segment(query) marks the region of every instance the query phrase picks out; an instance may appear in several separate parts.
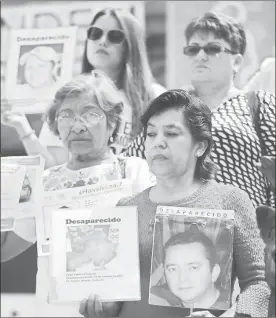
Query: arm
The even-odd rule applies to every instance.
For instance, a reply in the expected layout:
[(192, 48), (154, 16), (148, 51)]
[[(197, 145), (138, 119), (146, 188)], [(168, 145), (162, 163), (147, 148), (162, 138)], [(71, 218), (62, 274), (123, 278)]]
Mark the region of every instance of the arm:
[[(267, 92), (259, 91), (257, 94), (260, 105), (259, 108), (259, 137), (261, 144), (263, 147), (263, 156), (267, 156), (269, 158), (276, 157), (275, 142), (276, 137), (275, 120), (276, 113), (275, 100), (275, 96)], [(274, 194), (268, 185), (267, 194), (267, 205), (271, 206), (275, 206), (274, 198)], [(270, 171), (269, 176), (267, 176), (269, 182), (275, 189), (275, 175), (271, 169), (274, 167), (269, 168)], [(266, 177), (266, 165), (264, 164), (266, 160), (262, 158), (260, 162), (257, 165)]]
[(233, 248), (233, 256), (236, 272), (238, 278), (241, 291), (237, 303), (237, 307), (236, 311), (241, 314), (248, 314), (254, 317), (267, 317), (267, 312), (268, 300), (270, 291), (265, 281), (264, 244), (260, 236), (255, 214), (255, 210), (247, 194), (243, 191), (237, 188), (235, 188), (228, 197), (225, 209), (234, 210), (235, 212), (235, 224)]
[(2, 124), (7, 125), (14, 128), (17, 132), (19, 136), (20, 140), (21, 140), (28, 155), (34, 155), (41, 154), (45, 159), (45, 168), (48, 168), (57, 164), (55, 159), (53, 155), (49, 152), (47, 148), (43, 146), (32, 129), (28, 121), (28, 120), (24, 114), (10, 111), (6, 111), (2, 113), (1, 120)]

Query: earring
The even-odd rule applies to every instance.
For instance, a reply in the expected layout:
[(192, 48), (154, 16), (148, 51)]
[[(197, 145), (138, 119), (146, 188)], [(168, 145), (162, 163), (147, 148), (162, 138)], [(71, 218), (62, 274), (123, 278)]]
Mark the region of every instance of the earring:
[(114, 139), (112, 135), (109, 139), (109, 143), (111, 144), (114, 143)]

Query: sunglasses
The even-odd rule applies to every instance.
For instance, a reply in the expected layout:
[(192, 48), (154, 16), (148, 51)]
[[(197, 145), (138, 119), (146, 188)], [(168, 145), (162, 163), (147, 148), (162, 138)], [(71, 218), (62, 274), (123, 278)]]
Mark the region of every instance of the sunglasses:
[[(110, 30), (106, 32), (108, 41), (113, 44), (120, 44), (124, 41), (125, 37), (125, 35), (123, 31), (119, 30)], [(92, 26), (88, 29), (87, 33), (87, 37), (89, 40), (96, 41), (100, 39), (104, 34), (105, 32), (100, 28), (93, 26)]]
[(232, 54), (236, 54), (236, 52), (234, 52), (226, 48), (219, 44), (211, 43), (209, 43), (204, 46), (195, 45), (187, 46), (183, 48), (183, 53), (188, 56), (195, 56), (199, 53), (201, 49), (203, 49), (206, 55), (211, 56), (224, 52)]

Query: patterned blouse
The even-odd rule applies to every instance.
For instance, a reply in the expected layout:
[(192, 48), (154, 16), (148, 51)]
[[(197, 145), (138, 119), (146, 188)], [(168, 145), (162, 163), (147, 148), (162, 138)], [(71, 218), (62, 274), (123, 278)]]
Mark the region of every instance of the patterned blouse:
[[(275, 96), (267, 92), (259, 90), (256, 94), (259, 105), (259, 137), (256, 131), (248, 104), (247, 94), (242, 92), (226, 101), (212, 111), (212, 124), (213, 144), (212, 159), (219, 167), (216, 177), (217, 182), (221, 182), (225, 184), (231, 184), (246, 191), (251, 199), (255, 207), (263, 204), (275, 207), (275, 199), (269, 183), (263, 175), (255, 165), (260, 159), (262, 155), (266, 155), (275, 156)], [(142, 132), (135, 139), (127, 150), (127, 155), (145, 158), (144, 137)]]

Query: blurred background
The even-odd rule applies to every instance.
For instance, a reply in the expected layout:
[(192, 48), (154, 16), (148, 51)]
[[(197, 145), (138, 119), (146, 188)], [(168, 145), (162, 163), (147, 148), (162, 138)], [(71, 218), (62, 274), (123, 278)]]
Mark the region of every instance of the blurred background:
[[(184, 87), (190, 84), (185, 65), (185, 57), (182, 53), (183, 46), (185, 45), (184, 34), (185, 27), (192, 18), (207, 11), (219, 11), (234, 17), (245, 26), (248, 41), (243, 68), (236, 77), (236, 84), (240, 89), (246, 84), (248, 80), (259, 68), (261, 63), (265, 58), (275, 56), (275, 1), (143, 1), (107, 1), (103, 2), (91, 1), (54, 1), (2, 0), (1, 5), (1, 85), (3, 93), (5, 82), (5, 70), (9, 48), (9, 33), (11, 28), (52, 28), (73, 25), (79, 26), (75, 56), (74, 75), (79, 74), (81, 70), (81, 62), (86, 30), (92, 19), (93, 12), (104, 6), (127, 7), (141, 22), (145, 26), (148, 55), (153, 74), (158, 82), (168, 88)], [(1, 156), (14, 155), (24, 155), (25, 151), (14, 129), (1, 126)], [(38, 135), (42, 126), (41, 114), (33, 114), (27, 116), (32, 126)]]

